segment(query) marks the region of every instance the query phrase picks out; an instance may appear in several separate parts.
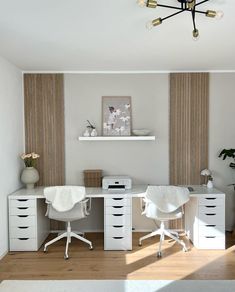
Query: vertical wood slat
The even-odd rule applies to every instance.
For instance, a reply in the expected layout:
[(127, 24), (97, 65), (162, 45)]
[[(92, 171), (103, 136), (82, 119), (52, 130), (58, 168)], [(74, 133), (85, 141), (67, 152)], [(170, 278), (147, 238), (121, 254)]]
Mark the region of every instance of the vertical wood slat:
[[(184, 185), (201, 184), (202, 178), (200, 175), (201, 170), (208, 167), (208, 125), (209, 103), (209, 73), (174, 73), (170, 75), (170, 184), (177, 185)], [(171, 222), (171, 228), (183, 228), (183, 220), (179, 220), (175, 223)]]
[[(25, 146), (26, 152), (35, 152), (41, 155), (37, 162), (37, 168), (39, 172), (40, 178), (38, 185), (50, 186), (53, 185), (64, 185), (65, 181), (65, 154), (64, 119), (64, 99), (63, 74), (24, 74), (25, 114)], [(54, 224), (54, 229), (59, 227)]]

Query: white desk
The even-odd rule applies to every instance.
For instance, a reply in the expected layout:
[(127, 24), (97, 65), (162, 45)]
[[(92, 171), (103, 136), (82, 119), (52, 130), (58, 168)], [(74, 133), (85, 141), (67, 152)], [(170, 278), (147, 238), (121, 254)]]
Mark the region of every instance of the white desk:
[[(185, 211), (185, 227), (187, 235), (197, 248), (208, 249), (225, 249), (225, 194), (216, 189), (208, 189), (203, 186), (192, 186), (195, 190), (190, 193), (190, 201), (186, 204)], [(49, 220), (44, 216), (46, 206), (44, 202), (43, 187), (38, 187), (32, 190), (21, 189), (10, 195), (9, 196), (9, 226), (10, 250), (38, 250), (38, 249), (50, 232), (49, 227)], [(104, 231), (105, 235), (104, 246), (105, 250), (114, 249), (128, 250), (132, 248), (132, 198), (140, 197), (144, 197), (147, 185), (135, 185), (132, 189), (124, 192), (108, 191), (101, 188), (86, 188), (86, 196), (92, 198), (104, 198)]]

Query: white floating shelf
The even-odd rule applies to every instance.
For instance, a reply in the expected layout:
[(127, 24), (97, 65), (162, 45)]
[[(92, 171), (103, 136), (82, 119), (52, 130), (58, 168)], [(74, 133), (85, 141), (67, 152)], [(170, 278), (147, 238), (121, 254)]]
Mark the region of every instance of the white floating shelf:
[(106, 136), (88, 137), (80, 136), (78, 139), (81, 141), (153, 141), (155, 140), (155, 136)]

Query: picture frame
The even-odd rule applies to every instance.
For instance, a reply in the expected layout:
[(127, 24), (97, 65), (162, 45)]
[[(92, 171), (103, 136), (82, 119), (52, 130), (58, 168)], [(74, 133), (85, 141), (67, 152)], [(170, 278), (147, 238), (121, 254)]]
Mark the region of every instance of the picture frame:
[(103, 96), (102, 99), (102, 136), (130, 136), (132, 132), (132, 115), (131, 96)]

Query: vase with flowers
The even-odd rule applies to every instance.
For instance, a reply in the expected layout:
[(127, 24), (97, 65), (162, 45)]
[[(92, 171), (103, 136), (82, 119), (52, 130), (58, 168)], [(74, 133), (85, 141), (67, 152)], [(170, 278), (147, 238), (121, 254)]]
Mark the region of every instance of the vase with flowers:
[(21, 159), (24, 161), (25, 167), (21, 175), (21, 181), (25, 184), (27, 189), (32, 189), (34, 188), (34, 184), (39, 181), (39, 175), (38, 171), (35, 167), (37, 159), (41, 156), (40, 155), (33, 152), (31, 153), (25, 154), (25, 153), (21, 155)]

